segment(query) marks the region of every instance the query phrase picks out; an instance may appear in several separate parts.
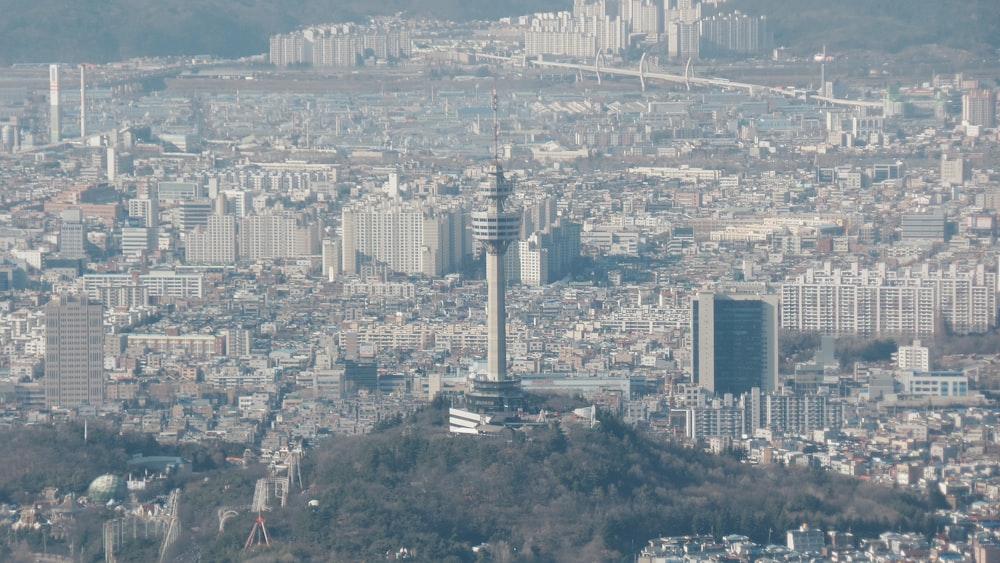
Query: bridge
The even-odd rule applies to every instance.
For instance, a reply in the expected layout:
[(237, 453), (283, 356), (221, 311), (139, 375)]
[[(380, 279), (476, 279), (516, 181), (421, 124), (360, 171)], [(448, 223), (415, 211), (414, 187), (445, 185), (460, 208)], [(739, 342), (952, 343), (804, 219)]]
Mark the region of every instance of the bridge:
[(585, 64), (535, 60), (527, 61), (530, 65), (542, 68), (560, 68), (575, 71), (579, 73), (592, 72), (596, 75), (599, 83), (602, 75), (637, 77), (644, 92), (647, 79), (657, 80), (686, 85), (689, 89), (692, 85), (706, 87), (720, 87), (729, 89), (746, 90), (751, 96), (760, 93), (781, 96), (806, 102), (814, 101), (830, 105), (874, 109), (880, 109), (884, 106), (881, 101), (850, 100), (816, 95), (804, 89), (774, 87), (730, 80), (723, 78), (693, 76), (688, 71), (690, 64), (686, 67), (685, 75), (649, 71), (644, 54), (637, 69), (631, 68), (606, 67), (601, 65), (601, 58), (597, 57), (593, 65)]

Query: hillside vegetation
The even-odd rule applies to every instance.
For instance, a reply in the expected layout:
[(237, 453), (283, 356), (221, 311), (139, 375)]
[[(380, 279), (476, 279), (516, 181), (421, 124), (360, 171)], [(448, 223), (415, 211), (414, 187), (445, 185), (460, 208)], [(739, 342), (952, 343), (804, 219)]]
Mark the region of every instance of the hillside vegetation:
[[(494, 439), (446, 436), (443, 410), (428, 409), (393, 429), (361, 439), (330, 439), (303, 462), (307, 491), (292, 497), (287, 508), (266, 514), (274, 545), (266, 553), (277, 560), (372, 560), (404, 548), (426, 561), (473, 561), (472, 547), (487, 542), (494, 561), (617, 561), (655, 536), (695, 533), (743, 533), (761, 542), (782, 540), (785, 530), (807, 523), (825, 529), (850, 530), (861, 537), (892, 529), (933, 530), (928, 497), (874, 486), (826, 472), (778, 467), (755, 468), (739, 462), (735, 456), (714, 456), (672, 445), (633, 432), (614, 419), (605, 420), (599, 428), (547, 426)], [(210, 561), (236, 557), (255, 515), (245, 515), (221, 536), (190, 537)], [(203, 490), (187, 499), (215, 498), (212, 492)]]
[[(932, 496), (884, 488), (822, 471), (774, 466), (754, 467), (738, 462), (738, 455), (713, 456), (637, 433), (614, 418), (605, 418), (596, 430), (577, 424), (545, 425), (491, 439), (446, 435), (446, 409), (440, 403), (367, 437), (330, 437), (303, 458), (302, 477), (307, 490), (292, 492), (287, 506), (264, 514), (273, 545), (251, 555), (242, 551), (256, 515), (246, 511), (256, 480), (265, 475), (265, 467), (224, 468), (224, 456), (236, 453), (196, 446), (166, 449), (147, 436), (117, 433), (91, 425), (86, 443), (77, 425), (23, 427), (0, 431), (0, 446), (12, 454), (0, 466), (0, 502), (30, 504), (47, 485), (80, 495), (95, 476), (104, 472), (125, 473), (129, 456), (136, 453), (182, 455), (194, 461), (195, 475), (160, 484), (146, 496), (181, 486), (180, 513), (182, 535), (168, 561), (236, 561), (374, 561), (405, 548), (420, 561), (474, 561), (473, 547), (487, 542), (491, 561), (617, 561), (658, 535), (744, 533), (759, 542), (781, 541), (785, 530), (806, 523), (824, 529), (849, 530), (862, 537), (897, 529), (933, 532)], [(103, 560), (100, 528), (114, 513), (108, 506), (80, 512), (61, 540), (47, 538), (49, 552), (66, 552), (72, 544), (82, 561)], [(37, 531), (0, 543), (0, 558), (7, 560), (20, 551), (45, 549), (44, 532)], [(158, 543), (133, 543), (119, 554), (120, 561), (149, 561)], [(219, 533), (218, 514), (221, 507), (235, 507), (241, 512)]]
[(947, 2), (921, 0), (797, 0), (792, 8), (785, 0), (732, 0), (723, 9), (739, 9), (745, 13), (768, 16), (768, 29), (774, 32), (776, 44), (804, 52), (819, 52), (825, 44), (832, 51), (859, 49), (894, 52), (913, 46), (936, 44), (954, 48), (978, 51), (1000, 48), (1000, 13), (994, 0), (952, 0)]

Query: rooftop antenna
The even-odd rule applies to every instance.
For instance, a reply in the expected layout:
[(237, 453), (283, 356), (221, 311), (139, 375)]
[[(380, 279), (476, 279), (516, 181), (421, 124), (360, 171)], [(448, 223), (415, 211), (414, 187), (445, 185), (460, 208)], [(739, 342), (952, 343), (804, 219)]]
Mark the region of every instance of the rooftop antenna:
[(499, 134), (498, 103), (498, 97), (496, 84), (496, 80), (494, 77), (494, 87), (492, 93), (493, 130), (494, 144), (494, 164), (496, 172), (498, 176), (502, 174), (502, 170), (500, 164), (499, 141), (498, 142)]
[(270, 547), (269, 539), (265, 525), (266, 520), (261, 515), (258, 511), (258, 516), (255, 521), (254, 526), (244, 546), (244, 550), (248, 549), (252, 547), (257, 547), (263, 545), (267, 547)]

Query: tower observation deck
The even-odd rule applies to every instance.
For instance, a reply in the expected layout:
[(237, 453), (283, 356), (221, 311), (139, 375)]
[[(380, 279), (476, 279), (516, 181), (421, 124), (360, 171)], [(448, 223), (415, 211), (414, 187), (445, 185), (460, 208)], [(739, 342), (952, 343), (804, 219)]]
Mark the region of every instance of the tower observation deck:
[(486, 373), (474, 376), (468, 397), (469, 406), (482, 411), (512, 410), (520, 406), (522, 395), (520, 378), (511, 378), (507, 372), (506, 311), (505, 297), (506, 279), (504, 256), (510, 244), (520, 238), (521, 212), (512, 205), (513, 185), (504, 175), (497, 148), (498, 125), (497, 114), (497, 95), (494, 89), (493, 98), (494, 124), (494, 161), (488, 180), (482, 183), (479, 190), (480, 208), (472, 213), (472, 225), (474, 238), (482, 244), (486, 252), (486, 268), (488, 292), (487, 331), (488, 356)]

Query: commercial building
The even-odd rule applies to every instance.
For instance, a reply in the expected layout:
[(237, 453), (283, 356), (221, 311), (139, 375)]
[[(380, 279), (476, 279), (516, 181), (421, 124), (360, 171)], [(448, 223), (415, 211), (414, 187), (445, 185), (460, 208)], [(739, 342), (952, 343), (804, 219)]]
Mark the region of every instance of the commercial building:
[(101, 305), (91, 303), (87, 297), (64, 295), (49, 302), (45, 308), (45, 403), (47, 407), (73, 407), (83, 405), (100, 405), (104, 399), (104, 343), (103, 310)]
[(778, 367), (778, 298), (772, 295), (726, 294), (701, 292), (692, 299), (692, 366), (693, 382), (718, 395), (725, 393), (740, 394), (757, 387), (769, 392), (777, 387)]

